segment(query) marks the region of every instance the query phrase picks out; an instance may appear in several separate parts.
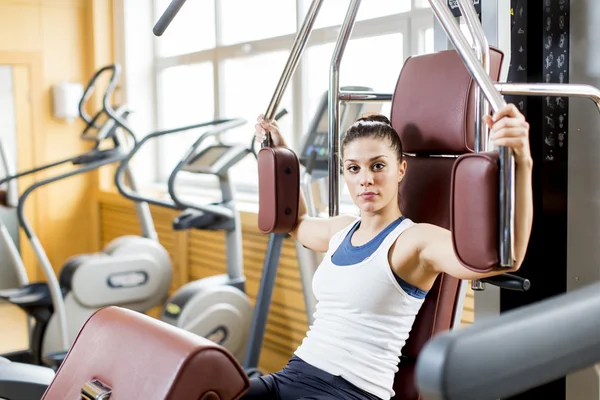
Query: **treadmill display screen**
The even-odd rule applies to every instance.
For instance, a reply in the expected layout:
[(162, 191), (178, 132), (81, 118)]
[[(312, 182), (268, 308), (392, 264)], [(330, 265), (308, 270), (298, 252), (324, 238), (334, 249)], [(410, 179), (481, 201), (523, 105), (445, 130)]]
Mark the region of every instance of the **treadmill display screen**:
[(209, 168), (229, 150), (229, 147), (225, 146), (211, 146), (201, 151), (190, 163), (192, 165), (196, 167)]
[[(318, 120), (313, 122), (312, 129), (307, 135), (302, 149), (300, 155), (300, 161), (305, 167), (313, 152), (316, 152), (316, 157), (314, 169), (327, 171), (328, 165), (329, 126), (328, 113), (326, 99), (324, 99), (317, 113)], [(364, 108), (361, 104), (354, 104), (340, 103), (341, 129), (341, 139), (346, 131), (356, 120), (360, 115)]]

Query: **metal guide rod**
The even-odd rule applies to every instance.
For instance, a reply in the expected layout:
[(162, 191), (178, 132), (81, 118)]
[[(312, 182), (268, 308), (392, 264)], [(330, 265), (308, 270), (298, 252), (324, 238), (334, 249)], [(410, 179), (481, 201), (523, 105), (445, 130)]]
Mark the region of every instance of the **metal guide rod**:
[[(490, 56), (489, 45), (472, 1), (459, 0), (458, 3), (459, 8), (467, 23), (467, 25), (474, 41), (474, 47), (477, 59), (480, 61), (487, 75), (489, 76), (490, 70)], [(483, 117), (489, 114), (489, 105), (484, 96), (481, 89), (475, 91), (475, 152), (482, 152), (487, 150), (487, 141), (488, 131), (487, 127), (483, 121)]]
[[(296, 36), (289, 56), (281, 76), (263, 118), (267, 121), (273, 120), (288, 85), (295, 71), (312, 31), (313, 26), (323, 1), (324, 0), (313, 0), (309, 8), (303, 23)], [(270, 144), (270, 135), (267, 134), (267, 138), (262, 146)]]
[[(515, 171), (514, 156), (510, 148), (500, 146), (499, 151), (500, 160), (499, 215), (499, 267), (508, 268), (514, 266), (514, 201)], [(461, 57), (467, 68), (483, 92), (495, 112), (507, 104), (501, 94), (495, 89), (494, 85), (483, 67), (473, 53), (468, 42), (462, 33), (454, 17), (444, 1), (438, 0), (429, 0), (435, 15)]]
[(362, 0), (352, 0), (349, 7), (339, 33), (330, 67), (330, 75), (328, 97), (328, 102), (329, 112), (328, 116), (329, 126), (329, 161), (328, 165), (329, 171), (329, 216), (337, 216), (339, 213), (339, 202), (340, 186), (339, 182), (340, 170), (339, 144), (340, 140), (339, 95), (339, 68), (346, 45), (352, 32), (358, 10)]
[(392, 101), (393, 94), (389, 93), (379, 93), (363, 91), (343, 91), (343, 90), (339, 92), (338, 98), (340, 102), (356, 102), (360, 103), (371, 102), (387, 102)]
[(494, 85), (499, 92), (506, 95), (547, 96), (556, 96), (579, 97), (588, 98), (594, 102), (600, 111), (600, 89), (590, 85), (580, 84), (557, 84), (535, 83), (499, 83)]
[[(473, 4), (470, 0), (466, 1), (460, 0), (458, 4), (460, 11), (473, 38), (475, 54), (477, 58), (481, 63), (487, 75), (489, 76), (490, 70), (490, 56), (489, 45)], [(489, 105), (485, 98), (481, 89), (477, 88), (474, 95), (475, 119), (474, 152), (481, 152), (487, 151), (487, 140), (489, 131), (484, 121), (484, 116), (489, 114)], [(471, 280), (471, 286), (472, 290), (485, 290), (485, 284), (480, 280)]]

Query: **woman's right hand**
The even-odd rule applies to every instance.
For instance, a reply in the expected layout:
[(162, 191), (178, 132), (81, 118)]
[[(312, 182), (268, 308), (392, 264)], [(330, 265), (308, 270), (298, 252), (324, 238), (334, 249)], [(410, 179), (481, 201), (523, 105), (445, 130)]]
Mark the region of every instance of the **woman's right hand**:
[(287, 147), (285, 141), (281, 135), (279, 128), (276, 121), (271, 121), (270, 123), (264, 120), (264, 114), (260, 114), (257, 119), (257, 123), (255, 125), (255, 138), (257, 142), (262, 143), (266, 140), (266, 133), (269, 132), (271, 137), (272, 144), (276, 147)]

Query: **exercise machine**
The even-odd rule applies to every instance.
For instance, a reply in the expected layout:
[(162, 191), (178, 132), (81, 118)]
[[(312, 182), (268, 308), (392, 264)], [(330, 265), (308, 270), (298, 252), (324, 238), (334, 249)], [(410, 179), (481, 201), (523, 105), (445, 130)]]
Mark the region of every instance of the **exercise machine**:
[[(126, 156), (125, 143), (108, 111), (127, 117), (128, 111), (122, 107), (116, 112), (108, 104), (108, 100), (116, 84), (120, 71), (119, 65), (110, 65), (99, 70), (90, 81), (80, 103), (80, 116), (87, 122), (81, 138), (94, 142), (94, 148), (86, 153), (4, 178), (0, 182), (6, 182), (20, 177), (65, 164), (71, 164), (76, 167), (67, 172), (38, 181), (24, 191), (17, 204), (17, 212), (20, 223), (31, 244), (42, 267), (47, 282), (31, 283), (18, 288), (0, 291), (0, 297), (20, 307), (35, 320), (30, 342), (30, 349), (4, 355), (12, 361), (51, 366), (55, 368), (59, 365), (80, 328), (93, 312), (108, 305), (116, 305), (144, 313), (154, 306), (162, 304), (167, 297), (172, 275), (171, 263), (168, 253), (158, 242), (147, 203), (137, 202), (136, 206), (142, 227), (143, 236), (128, 236), (115, 239), (101, 252), (81, 255), (69, 259), (61, 269), (58, 279), (46, 254), (24, 213), (25, 202), (34, 190), (60, 180), (97, 169), (106, 165), (121, 162)], [(85, 112), (85, 104), (93, 92), (98, 77), (107, 72), (111, 73), (110, 82), (103, 96), (103, 107), (91, 118)], [(134, 178), (128, 171), (128, 177), (133, 184)], [(113, 146), (104, 148), (109, 141)], [(135, 143), (135, 136), (130, 138)]]
[(415, 379), (424, 400), (494, 400), (516, 395), (587, 368), (592, 368), (600, 362), (600, 319), (593, 317), (600, 313), (600, 283), (594, 283), (570, 292), (530, 305), (515, 309), (465, 328), (438, 335), (425, 345), (418, 360)]
[[(30, 348), (25, 351), (11, 353), (6, 355), (16, 361), (12, 361), (7, 358), (0, 357), (0, 398), (8, 400), (37, 400), (41, 398), (54, 377), (56, 365), (50, 367), (30, 364), (38, 364), (42, 363), (41, 342), (47, 320), (51, 316), (52, 308), (50, 303), (48, 311), (44, 313), (44, 299), (39, 299), (37, 306), (32, 305), (38, 319), (32, 332), (30, 327)], [(7, 226), (7, 218), (12, 222), (13, 213), (17, 225), (19, 197), (17, 187), (17, 177), (28, 175), (58, 165), (70, 163), (81, 164), (117, 154), (111, 148), (99, 153), (96, 147), (84, 155), (75, 157), (20, 173), (15, 174), (2, 142), (0, 142), (0, 161), (7, 176), (15, 179), (8, 180), (6, 190), (3, 194), (2, 215), (0, 219), (0, 239), (3, 245), (5, 257), (13, 271), (3, 271), (3, 276), (10, 275), (16, 276), (20, 288), (29, 288), (29, 281), (25, 267), (19, 251), (18, 228), (13, 232), (12, 226)], [(110, 124), (110, 119), (100, 123), (97, 115), (94, 124), (80, 108), (80, 114), (86, 123), (82, 140), (94, 140), (98, 143), (114, 135), (114, 124)], [(62, 357), (48, 361), (52, 364), (56, 364)], [(126, 116), (128, 112), (122, 108), (119, 112)]]
[[(173, 229), (178, 230), (197, 229), (225, 231), (227, 258), (227, 273), (187, 283), (168, 298), (163, 307), (160, 319), (172, 325), (193, 333), (210, 339), (228, 349), (237, 359), (242, 359), (249, 330), (253, 306), (245, 291), (245, 278), (243, 270), (241, 227), (233, 196), (233, 190), (228, 175), (228, 170), (251, 152), (247, 147), (226, 145), (220, 142), (204, 147), (198, 151), (199, 147), (227, 130), (246, 124), (244, 119), (220, 119), (212, 121), (165, 131), (154, 132), (145, 136), (133, 149), (127, 158), (119, 167), (116, 174), (116, 187), (126, 197), (136, 201), (146, 201), (152, 204), (184, 212), (173, 221)], [(208, 128), (185, 154), (173, 171), (169, 179), (169, 188), (170, 200), (149, 198), (129, 189), (124, 180), (125, 169), (130, 161), (146, 142), (152, 139), (176, 133), (201, 128)], [(187, 203), (178, 196), (175, 189), (175, 177), (180, 171), (215, 176), (219, 182), (222, 200), (216, 203), (203, 205)], [(122, 121), (123, 126), (128, 129), (126, 122)]]
[(22, 363), (12, 362), (4, 358), (0, 358), (0, 399), (7, 400), (37, 400), (41, 399), (44, 393), (54, 378), (55, 374), (54, 370), (48, 367)]
[[(269, 283), (261, 283), (258, 297), (256, 310), (246, 292), (243, 264), (241, 224), (235, 202), (234, 190), (229, 178), (229, 170), (254, 150), (252, 146), (231, 145), (218, 140), (208, 145), (205, 143), (230, 129), (247, 123), (243, 119), (228, 120), (217, 120), (180, 129), (155, 132), (144, 137), (117, 170), (116, 185), (123, 195), (131, 199), (144, 200), (156, 205), (182, 211), (173, 222), (173, 229), (178, 230), (199, 229), (225, 232), (226, 260), (226, 273), (201, 279), (187, 283), (177, 290), (165, 303), (160, 318), (164, 322), (206, 338), (226, 348), (240, 361), (251, 359), (261, 351), (253, 343), (262, 343), (268, 310), (272, 289), (271, 270), (276, 272), (282, 242), (270, 243), (262, 273), (269, 276)], [(167, 183), (171, 201), (144, 197), (129, 190), (123, 181), (123, 171), (129, 161), (148, 140), (169, 134), (209, 126), (214, 126), (203, 133), (185, 153), (173, 170)], [(222, 200), (209, 204), (194, 204), (184, 199), (178, 193), (176, 185), (177, 178), (181, 172), (217, 177)], [(253, 332), (262, 331), (260, 338), (254, 339)], [(285, 109), (279, 116), (286, 114)], [(260, 299), (268, 297), (266, 302)]]
[[(169, 192), (171, 197), (180, 208), (185, 210), (172, 222), (175, 230), (197, 229), (213, 231), (225, 231), (226, 273), (208, 277), (187, 283), (175, 292), (168, 300), (161, 315), (161, 320), (209, 339), (227, 348), (239, 361), (243, 360), (253, 312), (253, 305), (245, 290), (246, 278), (243, 271), (243, 252), (241, 223), (234, 197), (234, 190), (229, 177), (229, 169), (247, 156), (251, 151), (247, 146), (229, 145), (220, 142), (206, 146), (198, 151), (193, 150), (173, 170), (169, 179)], [(204, 209), (179, 197), (175, 186), (176, 176), (182, 172), (214, 176), (218, 179), (221, 196), (221, 200), (210, 205), (210, 209)], [(201, 146), (204, 141), (197, 141), (197, 147)]]

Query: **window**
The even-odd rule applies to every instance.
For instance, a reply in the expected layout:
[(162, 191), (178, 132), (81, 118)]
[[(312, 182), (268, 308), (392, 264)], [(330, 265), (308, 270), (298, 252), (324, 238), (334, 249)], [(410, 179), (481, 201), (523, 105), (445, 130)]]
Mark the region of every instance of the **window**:
[(410, 1), (395, 1), (391, 2), (388, 0), (368, 0), (362, 2), (361, 6), (357, 15), (357, 20), (360, 21), (395, 14), (409, 12), (411, 9), (411, 5)]
[[(199, 64), (181, 65), (168, 68), (160, 72), (158, 79), (158, 111), (159, 129), (164, 130), (206, 122), (214, 119), (213, 82), (214, 84), (212, 63), (201, 63)], [(196, 129), (164, 136), (158, 139), (159, 143), (158, 150), (159, 169), (157, 174), (160, 181), (166, 181), (175, 165), (184, 155), (187, 150), (204, 130)]]
[[(340, 87), (352, 86), (359, 90), (366, 90), (370, 89), (380, 92), (392, 92), (404, 61), (403, 33), (395, 34), (376, 36), (350, 40), (347, 44), (340, 67)], [(323, 95), (329, 88), (329, 66), (335, 43), (329, 43), (310, 47), (305, 54), (306, 62), (306, 101), (306, 111), (305, 118), (312, 118)]]
[(286, 0), (220, 0), (221, 26), (221, 45), (226, 45), (257, 40), (296, 33), (296, 13), (294, 1)]
[[(362, 2), (356, 17), (356, 21), (363, 21), (400, 13), (405, 13), (411, 11), (411, 2), (406, 0), (393, 1), (387, 0), (369, 0)], [(324, 1), (322, 5), (314, 25), (314, 29), (325, 27), (338, 26), (342, 24), (345, 16), (350, 4), (350, 0), (335, 0), (333, 1)], [(303, 0), (303, 7), (306, 12), (313, 0)]]
[[(222, 136), (225, 142), (232, 143), (238, 143), (249, 145), (252, 139), (257, 116), (265, 112), (284, 67), (288, 56), (288, 51), (266, 52), (252, 57), (236, 58), (224, 61), (221, 72), (223, 77), (222, 96), (223, 100), (221, 105), (222, 115), (228, 118), (243, 118), (249, 121), (247, 125), (231, 130)], [(255, 157), (247, 157), (232, 168), (230, 174), (234, 183), (240, 186), (252, 187), (257, 185), (258, 179)], [(280, 109), (286, 108), (289, 114), (277, 122), (287, 143), (292, 143), (293, 127), (292, 101), (293, 93), (292, 88), (288, 88), (280, 104)], [(258, 150), (260, 144), (256, 143), (256, 149)]]
[[(312, 0), (208, 0), (210, 1), (187, 1), (162, 37), (148, 38), (154, 42), (154, 64), (155, 82), (156, 128), (164, 129), (197, 123), (217, 118), (245, 118), (249, 123), (220, 136), (224, 142), (250, 145), (257, 115), (264, 113), (287, 61), (298, 27), (302, 24)], [(361, 4), (351, 38), (346, 47), (340, 71), (340, 86), (367, 87), (379, 92), (392, 92), (405, 59), (411, 55), (433, 51), (433, 16), (427, 0), (365, 0)], [(351, 0), (323, 1), (311, 38), (299, 63), (297, 72), (289, 83), (280, 105), (290, 112), (279, 123), (288, 143), (298, 146), (314, 115), (320, 100), (329, 87), (329, 70), (336, 39)], [(163, 137), (156, 148), (156, 165), (146, 170), (156, 170), (155, 182), (165, 182), (172, 168), (202, 131), (197, 130)], [(256, 192), (257, 175), (255, 159), (249, 156), (232, 168), (230, 176), (239, 191)], [(171, 0), (153, 0), (154, 22), (161, 16)], [(389, 114), (388, 103), (381, 105), (381, 112)], [(213, 178), (202, 182), (212, 186)]]

